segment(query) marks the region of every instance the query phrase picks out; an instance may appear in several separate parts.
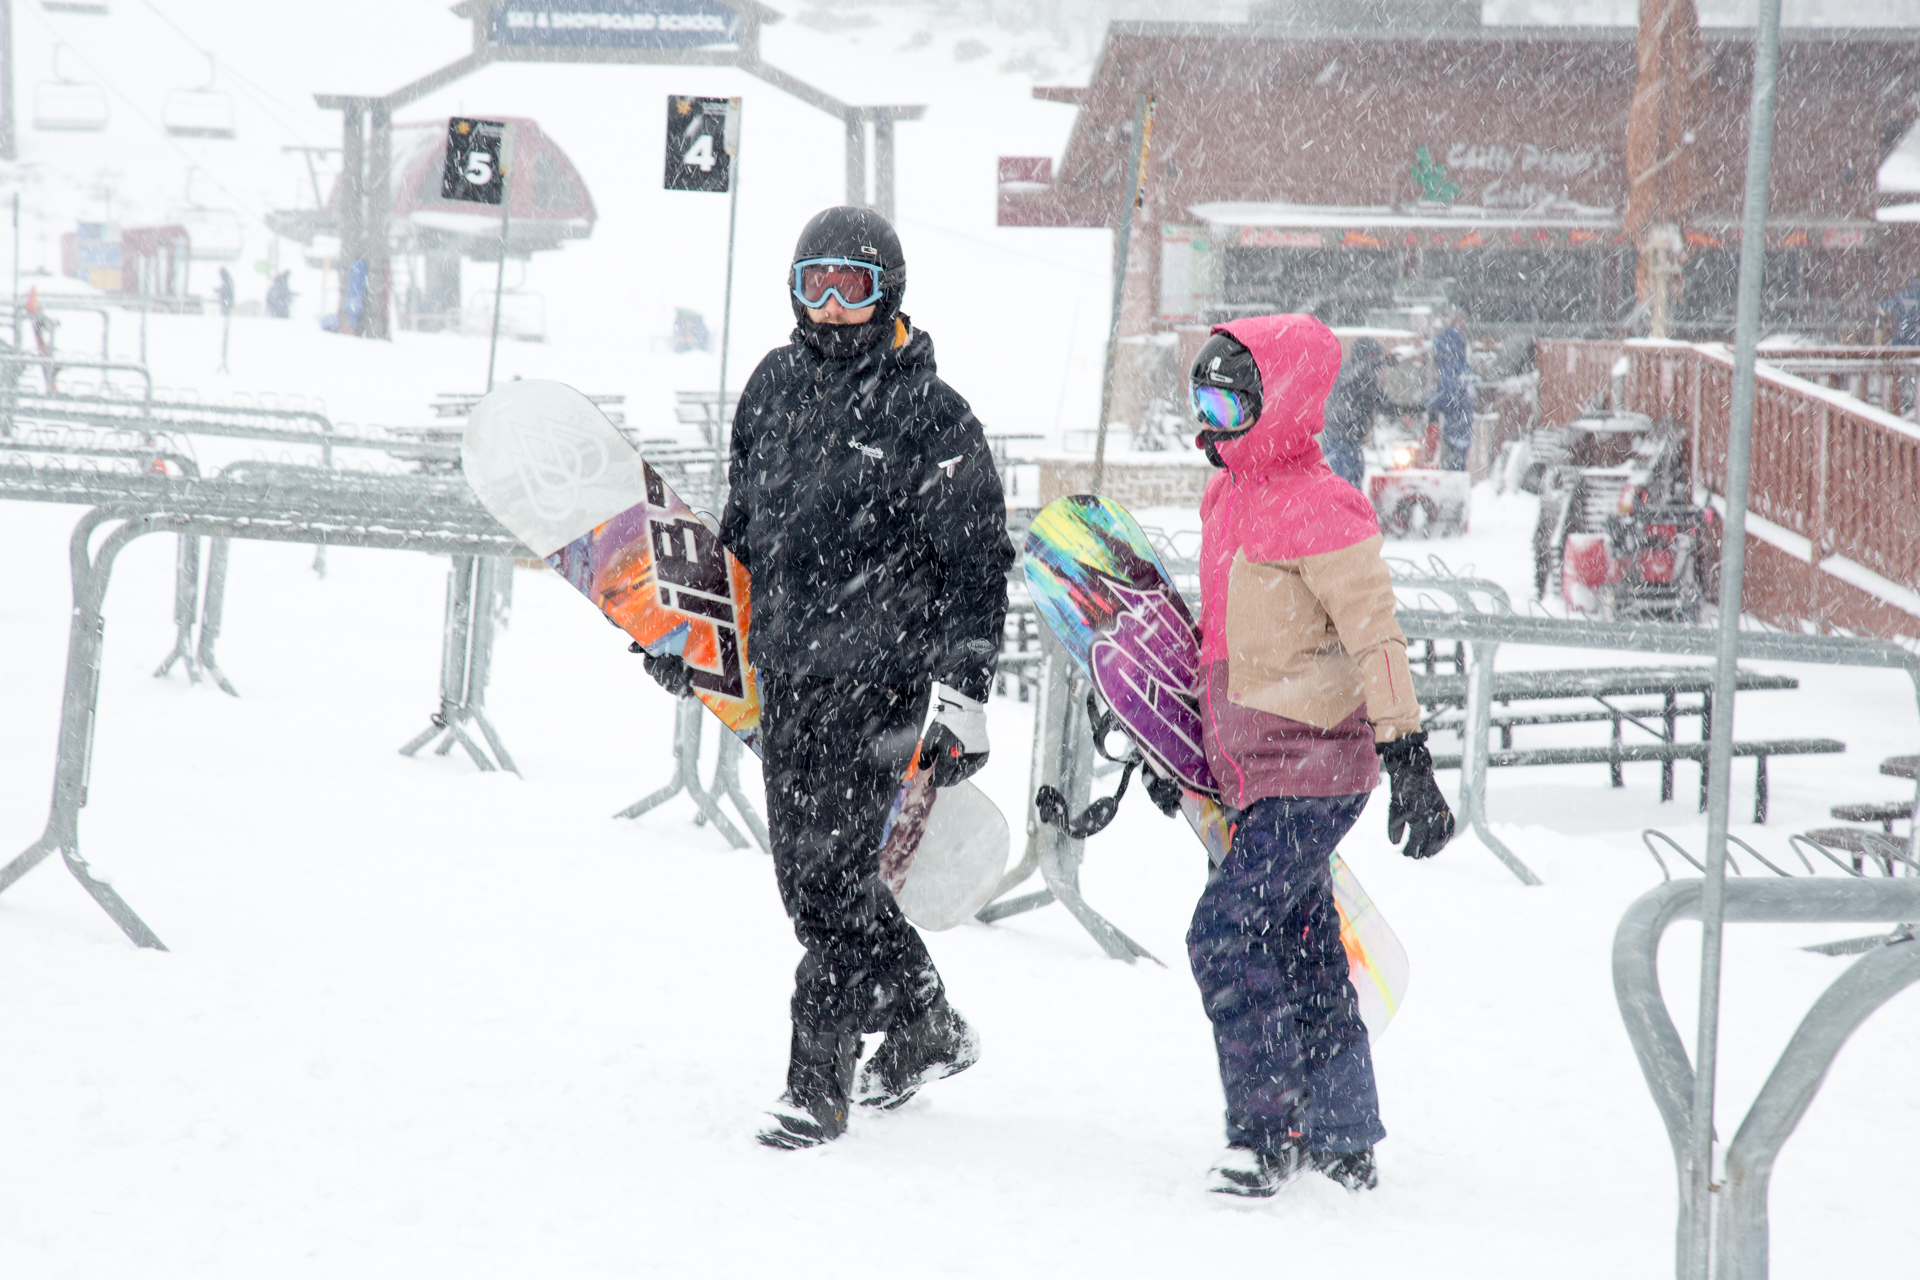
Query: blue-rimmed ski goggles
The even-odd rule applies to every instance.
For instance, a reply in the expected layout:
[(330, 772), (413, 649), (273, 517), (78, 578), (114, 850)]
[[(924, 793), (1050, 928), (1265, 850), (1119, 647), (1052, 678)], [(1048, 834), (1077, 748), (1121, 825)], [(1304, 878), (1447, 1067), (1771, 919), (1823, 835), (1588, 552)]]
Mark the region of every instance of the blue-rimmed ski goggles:
[(843, 258), (812, 258), (793, 263), (793, 295), (807, 307), (815, 310), (824, 307), (828, 296), (836, 297), (844, 308), (857, 309), (875, 304), (882, 293), (882, 267), (871, 263)]
[(1192, 386), (1191, 401), (1197, 419), (1208, 429), (1225, 432), (1236, 432), (1251, 426), (1254, 417), (1247, 394), (1212, 385), (1200, 384)]

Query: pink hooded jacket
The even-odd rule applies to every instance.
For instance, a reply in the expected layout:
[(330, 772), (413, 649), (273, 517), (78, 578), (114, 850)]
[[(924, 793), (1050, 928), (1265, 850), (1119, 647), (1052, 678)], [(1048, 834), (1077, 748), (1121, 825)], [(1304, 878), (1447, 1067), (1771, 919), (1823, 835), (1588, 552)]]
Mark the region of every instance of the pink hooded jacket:
[(1276, 315), (1244, 319), (1216, 327), (1248, 347), (1262, 380), (1262, 414), (1248, 433), (1215, 447), (1226, 465), (1209, 483), (1202, 502), (1202, 741), (1226, 803), (1240, 809), (1265, 796), (1322, 796), (1371, 791), (1379, 770), (1373, 745), (1419, 729), (1420, 721), (1375, 517), (1367, 499), (1328, 467), (1314, 438), (1323, 426), (1323, 404), (1342, 364), (1339, 341), (1311, 315)]

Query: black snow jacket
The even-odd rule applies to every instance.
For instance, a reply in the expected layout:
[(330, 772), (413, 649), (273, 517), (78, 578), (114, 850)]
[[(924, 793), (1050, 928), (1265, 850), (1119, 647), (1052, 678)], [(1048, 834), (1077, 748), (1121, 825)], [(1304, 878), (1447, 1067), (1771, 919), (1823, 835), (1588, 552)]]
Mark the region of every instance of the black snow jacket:
[(1324, 404), (1324, 432), (1327, 437), (1355, 445), (1364, 445), (1369, 437), (1376, 414), (1394, 412), (1400, 408), (1386, 396), (1378, 381), (1378, 364), (1356, 356), (1348, 356)]
[(899, 318), (894, 339), (849, 359), (827, 360), (799, 337), (766, 355), (747, 382), (733, 422), (728, 497), (721, 524), (721, 540), (753, 574), (750, 658), (759, 668), (900, 686), (937, 679), (980, 701), (988, 697), (1007, 607), (1006, 574), (1014, 559), (999, 478), (982, 429), (966, 402), (937, 376), (931, 339)]

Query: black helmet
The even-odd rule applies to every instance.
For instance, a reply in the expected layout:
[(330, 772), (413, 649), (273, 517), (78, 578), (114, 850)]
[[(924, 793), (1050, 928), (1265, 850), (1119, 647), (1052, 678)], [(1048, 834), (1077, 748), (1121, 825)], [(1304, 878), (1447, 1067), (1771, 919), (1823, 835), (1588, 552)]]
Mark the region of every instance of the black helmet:
[(843, 258), (870, 263), (881, 268), (881, 294), (874, 317), (860, 325), (844, 326), (816, 325), (810, 320), (800, 299), (792, 295), (789, 278), (789, 296), (806, 341), (831, 358), (841, 358), (861, 352), (892, 333), (894, 317), (899, 313), (906, 283), (904, 254), (893, 226), (873, 209), (856, 206), (835, 206), (819, 212), (806, 224), (798, 238), (791, 261), (795, 263), (812, 258)]
[(1262, 385), (1257, 363), (1248, 348), (1228, 332), (1216, 332), (1200, 348), (1190, 371), (1190, 380), (1196, 386), (1211, 385), (1238, 393), (1245, 403), (1247, 428), (1261, 415)]

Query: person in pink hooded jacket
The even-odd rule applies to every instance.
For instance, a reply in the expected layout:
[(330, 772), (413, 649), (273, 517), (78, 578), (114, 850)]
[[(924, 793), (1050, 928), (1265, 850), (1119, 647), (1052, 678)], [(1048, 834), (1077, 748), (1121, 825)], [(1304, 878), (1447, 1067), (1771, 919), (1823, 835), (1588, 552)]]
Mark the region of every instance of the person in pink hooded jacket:
[(1210, 1171), (1209, 1189), (1225, 1194), (1268, 1197), (1304, 1169), (1316, 1169), (1353, 1190), (1376, 1186), (1373, 1146), (1383, 1138), (1369, 1046), (1340, 938), (1328, 858), (1363, 809), (1383, 767), (1391, 779), (1388, 836), (1414, 859), (1432, 855), (1452, 837), (1454, 820), (1435, 782), (1376, 520), (1366, 498), (1329, 468), (1316, 442), (1324, 403), (1342, 362), (1338, 339), (1310, 315), (1273, 315), (1217, 325), (1191, 370), (1193, 404), (1203, 427), (1196, 441), (1218, 468), (1202, 499), (1201, 713), (1203, 745), (1233, 823), (1230, 849), (1201, 897), (1187, 938), (1190, 961), (1215, 1035), (1226, 1102), (1227, 1151)]

